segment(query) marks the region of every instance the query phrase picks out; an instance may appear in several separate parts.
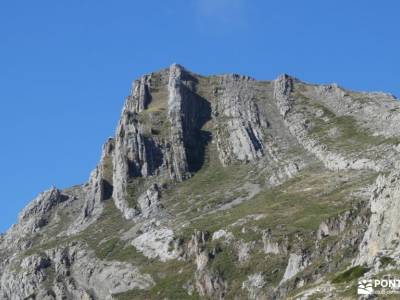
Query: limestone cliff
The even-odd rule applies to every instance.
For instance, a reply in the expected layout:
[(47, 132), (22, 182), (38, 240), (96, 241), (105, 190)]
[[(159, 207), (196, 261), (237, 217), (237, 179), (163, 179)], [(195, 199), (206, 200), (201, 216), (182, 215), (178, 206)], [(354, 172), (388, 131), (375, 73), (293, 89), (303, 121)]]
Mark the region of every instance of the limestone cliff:
[(313, 299), (357, 298), (352, 292), (356, 279), (351, 273), (366, 277), (399, 270), (400, 247), (399, 226), (399, 186), (400, 131), (397, 126), (400, 118), (400, 104), (393, 96), (382, 93), (360, 93), (344, 89), (335, 84), (323, 85), (308, 84), (285, 74), (272, 81), (262, 81), (236, 74), (205, 76), (194, 73), (174, 63), (168, 68), (145, 75), (134, 81), (130, 95), (126, 99), (115, 134), (105, 143), (99, 164), (90, 175), (87, 183), (62, 190), (54, 187), (42, 193), (22, 211), (17, 223), (0, 237), (0, 299), (10, 300), (29, 299)]

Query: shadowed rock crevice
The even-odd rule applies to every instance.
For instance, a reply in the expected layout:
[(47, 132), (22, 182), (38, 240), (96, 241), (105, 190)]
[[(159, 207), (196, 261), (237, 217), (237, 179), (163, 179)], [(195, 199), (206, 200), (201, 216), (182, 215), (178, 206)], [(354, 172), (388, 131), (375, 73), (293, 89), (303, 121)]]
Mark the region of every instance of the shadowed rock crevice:
[(112, 196), (113, 190), (113, 186), (107, 180), (103, 180), (102, 183), (102, 193), (104, 201), (107, 200), (109, 200)]
[(184, 97), (187, 97), (187, 100), (183, 102), (182, 109), (184, 113), (183, 121), (184, 135), (184, 143), (188, 164), (188, 168), (189, 172), (197, 172), (203, 166), (205, 157), (205, 150), (212, 137), (209, 131), (202, 130), (203, 126), (209, 121), (211, 120), (211, 107), (208, 101), (188, 89), (183, 88), (184, 90)]
[(261, 143), (257, 138), (252, 128), (251, 124), (248, 124), (246, 128), (247, 133), (250, 138), (251, 141), (254, 146), (255, 150), (260, 152), (263, 153), (263, 147)]
[(211, 106), (209, 102), (194, 92), (195, 91), (198, 80), (182, 67), (175, 64), (170, 67), (168, 108), (169, 106), (169, 116), (171, 123), (171, 140), (174, 153), (173, 154), (174, 167), (178, 180), (182, 180), (190, 176), (190, 173), (198, 171), (204, 163), (204, 156), (206, 145), (210, 141), (210, 137), (206, 131), (202, 131), (202, 127), (211, 119)]

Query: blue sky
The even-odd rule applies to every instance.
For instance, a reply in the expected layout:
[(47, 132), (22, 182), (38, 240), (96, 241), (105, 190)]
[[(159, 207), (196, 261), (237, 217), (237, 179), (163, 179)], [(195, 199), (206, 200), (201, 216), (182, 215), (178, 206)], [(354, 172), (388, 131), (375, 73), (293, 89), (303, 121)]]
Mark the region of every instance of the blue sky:
[(321, 83), (336, 82), (343, 86), (358, 90), (381, 90), (400, 95), (399, 75), (400, 20), (398, 16), (400, 5), (398, 1), (339, 0), (333, 1), (309, 0), (304, 1), (292, 0), (280, 1), (258, 0), (157, 0), (149, 1), (119, 0), (115, 1), (89, 0), (52, 1), (48, 0), (27, 1), (0, 1), (0, 136), (2, 140), (0, 148), (0, 205), (0, 233), (13, 224), (19, 211), (37, 194), (53, 185), (61, 188), (84, 182), (99, 159), (102, 145), (108, 136), (113, 135), (125, 97), (129, 93), (131, 81), (141, 75), (177, 62), (196, 72), (205, 74), (234, 72), (249, 75), (259, 79), (272, 79), (281, 73), (289, 73), (305, 81)]

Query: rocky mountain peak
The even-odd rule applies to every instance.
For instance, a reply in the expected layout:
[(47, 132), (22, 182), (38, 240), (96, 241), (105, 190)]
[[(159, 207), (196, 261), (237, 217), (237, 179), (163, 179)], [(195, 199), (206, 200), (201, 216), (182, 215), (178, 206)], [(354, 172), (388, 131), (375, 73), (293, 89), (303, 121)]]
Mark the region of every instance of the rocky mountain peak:
[(392, 96), (382, 93), (360, 93), (344, 89), (334, 84), (324, 85), (307, 84), (285, 73), (270, 82), (236, 74), (205, 76), (189, 71), (177, 63), (168, 68), (147, 74), (134, 81), (124, 105), (115, 135), (105, 142), (99, 164), (90, 175), (87, 183), (62, 190), (53, 188), (41, 194), (21, 212), (18, 223), (0, 238), (0, 299), (244, 299), (284, 299), (291, 295), (300, 299), (322, 294), (326, 298), (340, 298), (351, 289), (352, 272), (367, 276), (398, 269), (399, 248), (398, 215), (398, 162), (400, 154), (400, 105)]

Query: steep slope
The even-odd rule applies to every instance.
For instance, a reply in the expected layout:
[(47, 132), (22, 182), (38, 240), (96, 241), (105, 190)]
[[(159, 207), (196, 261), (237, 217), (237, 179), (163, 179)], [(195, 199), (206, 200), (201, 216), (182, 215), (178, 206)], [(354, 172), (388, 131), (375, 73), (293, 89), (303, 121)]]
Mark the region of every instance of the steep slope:
[(201, 76), (175, 64), (166, 69), (143, 76), (134, 82), (131, 93), (126, 100), (115, 136), (105, 143), (99, 165), (92, 173), (87, 183), (64, 190), (53, 188), (41, 194), (20, 214), (19, 222), (0, 238), (0, 299), (217, 299), (356, 298), (353, 274), (364, 276), (399, 271), (398, 180), (399, 174), (397, 162), (400, 157), (400, 131), (397, 126), (400, 116), (400, 105), (393, 96), (381, 93), (357, 93), (332, 85), (311, 85), (285, 74), (272, 81), (259, 81), (239, 75)]

